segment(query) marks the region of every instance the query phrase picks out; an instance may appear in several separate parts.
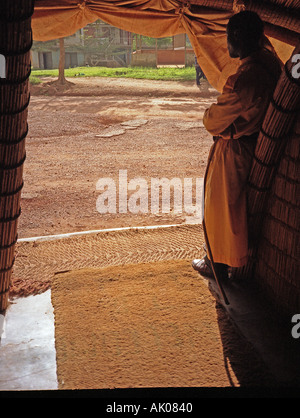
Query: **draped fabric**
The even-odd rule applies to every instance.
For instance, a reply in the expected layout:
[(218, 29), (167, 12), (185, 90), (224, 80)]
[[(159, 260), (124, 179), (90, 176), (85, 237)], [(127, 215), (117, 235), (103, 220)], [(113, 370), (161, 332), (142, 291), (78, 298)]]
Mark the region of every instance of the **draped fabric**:
[[(266, 34), (271, 34), (265, 43), (270, 49), (274, 48), (280, 58), (284, 62), (290, 57), (297, 34), (296, 30), (300, 31), (297, 18), (298, 8), (294, 7), (292, 2), (288, 2), (290, 6), (289, 13), (280, 5), (271, 10), (263, 6), (257, 7), (256, 1), (218, 0), (194, 0), (190, 1), (168, 0), (90, 0), (86, 1), (78, 0), (36, 0), (32, 22), (33, 40), (44, 41), (69, 36), (88, 24), (100, 19), (118, 28), (137, 34), (158, 38), (184, 33), (188, 35), (200, 65), (212, 86), (221, 91), (229, 75), (235, 72), (239, 61), (230, 58), (227, 50), (226, 27), (228, 20), (234, 13), (247, 8), (259, 12), (266, 24)], [(284, 13), (281, 19), (276, 11), (279, 6)]]

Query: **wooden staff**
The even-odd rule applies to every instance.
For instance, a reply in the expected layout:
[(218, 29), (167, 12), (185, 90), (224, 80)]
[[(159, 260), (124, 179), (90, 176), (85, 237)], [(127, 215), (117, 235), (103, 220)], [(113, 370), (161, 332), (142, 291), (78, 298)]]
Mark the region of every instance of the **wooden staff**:
[(215, 268), (212, 254), (208, 238), (204, 218), (202, 223), (207, 249), (211, 264), (214, 276), (220, 292), (223, 298), (226, 305), (228, 305), (230, 304), (228, 299), (222, 286), (218, 278)]
[[(215, 279), (220, 292), (226, 305), (230, 304), (228, 299), (223, 288), (216, 272), (212, 253), (210, 245), (208, 238), (207, 231), (204, 218), (204, 213), (203, 215), (203, 219), (202, 223), (204, 234), (205, 241), (209, 258), (211, 262), (212, 269), (214, 276)], [(204, 191), (203, 189), (204, 196), (204, 200), (205, 198), (205, 187), (208, 169), (209, 169), (210, 163), (215, 150), (215, 145), (214, 143), (211, 153), (210, 157), (208, 161), (207, 167), (204, 179)], [(204, 201), (204, 207), (205, 205), (205, 199)]]

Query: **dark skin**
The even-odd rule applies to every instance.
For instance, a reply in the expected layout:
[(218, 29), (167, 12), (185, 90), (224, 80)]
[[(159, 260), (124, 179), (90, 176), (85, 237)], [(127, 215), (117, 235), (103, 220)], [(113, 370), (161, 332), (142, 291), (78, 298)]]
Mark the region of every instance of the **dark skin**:
[(238, 31), (232, 30), (234, 31), (227, 31), (227, 45), (230, 57), (233, 58), (238, 58), (242, 59), (247, 57), (260, 49), (260, 41), (256, 44), (249, 47), (244, 46), (240, 40), (240, 37)]

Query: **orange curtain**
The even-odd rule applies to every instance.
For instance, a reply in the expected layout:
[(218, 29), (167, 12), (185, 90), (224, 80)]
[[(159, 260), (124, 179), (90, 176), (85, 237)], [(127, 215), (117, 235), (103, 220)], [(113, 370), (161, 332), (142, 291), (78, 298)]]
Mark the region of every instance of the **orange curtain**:
[[(130, 32), (157, 38), (170, 36), (182, 33), (187, 33), (199, 63), (211, 85), (220, 92), (229, 75), (236, 71), (238, 61), (230, 58), (227, 50), (226, 27), (228, 20), (237, 10), (219, 10), (193, 4), (187, 1), (171, 0), (89, 0), (85, 1), (79, 0), (36, 0), (34, 14), (32, 20), (33, 40), (44, 41), (69, 36), (88, 24), (100, 19), (111, 25)], [(278, 54), (285, 62), (293, 48), (285, 44), (286, 48), (281, 47)], [(278, 44), (273, 45), (275, 51)]]

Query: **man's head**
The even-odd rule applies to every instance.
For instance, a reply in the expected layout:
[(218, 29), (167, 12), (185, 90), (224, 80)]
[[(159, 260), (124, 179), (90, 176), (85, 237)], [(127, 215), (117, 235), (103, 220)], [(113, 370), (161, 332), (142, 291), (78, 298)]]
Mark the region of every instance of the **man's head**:
[(243, 11), (232, 16), (229, 20), (227, 27), (227, 41), (229, 53), (231, 57), (236, 58), (238, 57), (243, 58), (258, 50), (261, 46), (261, 42), (263, 37), (264, 30), (264, 26), (262, 21), (258, 15), (254, 12), (248, 11)]

